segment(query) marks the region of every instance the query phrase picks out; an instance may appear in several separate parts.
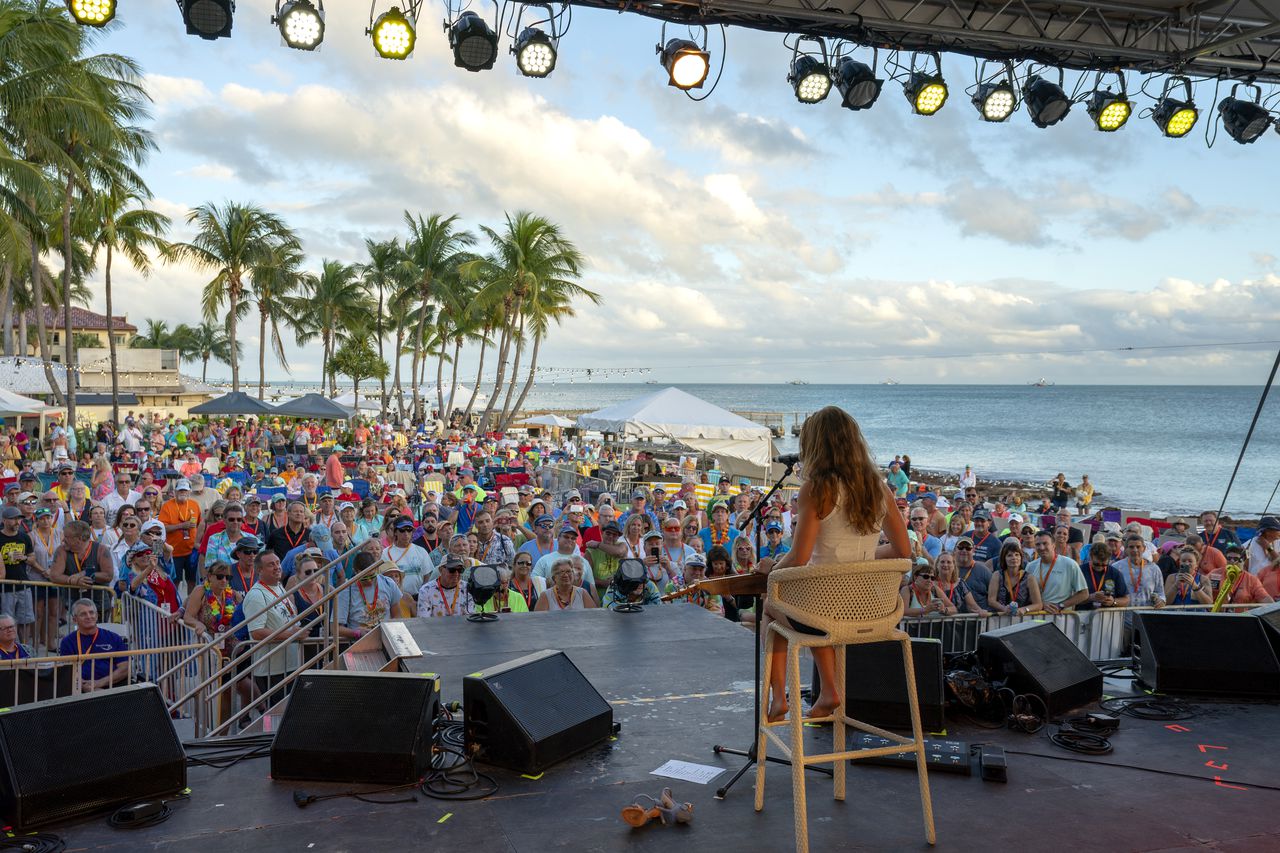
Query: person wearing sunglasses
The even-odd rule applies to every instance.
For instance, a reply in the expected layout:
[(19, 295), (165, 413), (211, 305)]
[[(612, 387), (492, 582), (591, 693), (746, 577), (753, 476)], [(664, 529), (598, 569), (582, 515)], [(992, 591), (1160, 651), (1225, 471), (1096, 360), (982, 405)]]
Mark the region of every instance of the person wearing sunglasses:
[(133, 477), (127, 472), (120, 472), (115, 475), (115, 488), (101, 500), (101, 504), (106, 511), (110, 523), (116, 523), (120, 508), (126, 505), (133, 506), (141, 496), (132, 489)]
[(926, 616), (935, 614), (950, 615), (955, 613), (956, 609), (937, 588), (937, 572), (932, 566), (917, 565), (911, 576), (911, 582), (899, 592), (904, 600), (904, 616)]

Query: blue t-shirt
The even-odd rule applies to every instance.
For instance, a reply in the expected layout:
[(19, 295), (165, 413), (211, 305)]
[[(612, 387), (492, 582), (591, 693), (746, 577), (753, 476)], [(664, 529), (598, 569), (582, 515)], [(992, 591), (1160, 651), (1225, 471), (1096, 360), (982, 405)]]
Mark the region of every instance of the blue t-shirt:
[(767, 544), (760, 546), (758, 557), (762, 559), (767, 557), (776, 560), (788, 552), (790, 548), (783, 542), (779, 542), (778, 546), (771, 546)]
[[(1123, 573), (1112, 565), (1108, 565), (1104, 572), (1098, 572), (1090, 565), (1082, 569), (1088, 593), (1092, 594), (1101, 590), (1106, 592), (1116, 598), (1121, 598), (1129, 595), (1130, 591)], [(1095, 603), (1091, 601), (1086, 601), (1076, 606), (1078, 610), (1094, 609)]]
[[(713, 547), (712, 532), (711, 528), (704, 528), (697, 533), (704, 546), (704, 554)], [(736, 527), (730, 526), (728, 530), (729, 535), (728, 540), (724, 545), (732, 553), (732, 545), (741, 533)]]
[[(59, 652), (60, 656), (73, 656), (81, 654), (95, 654), (128, 650), (128, 642), (121, 637), (108, 630), (99, 628), (93, 637), (81, 637), (78, 631), (74, 631), (63, 638), (60, 643)], [(81, 678), (85, 680), (94, 680), (106, 677), (114, 667), (124, 662), (126, 658), (101, 658), (83, 662), (82, 667)]]
[(557, 550), (557, 543), (554, 537), (548, 547), (544, 550), (540, 547), (535, 539), (527, 541), (517, 549), (517, 553), (523, 553), (531, 555), (535, 564), (543, 557)]

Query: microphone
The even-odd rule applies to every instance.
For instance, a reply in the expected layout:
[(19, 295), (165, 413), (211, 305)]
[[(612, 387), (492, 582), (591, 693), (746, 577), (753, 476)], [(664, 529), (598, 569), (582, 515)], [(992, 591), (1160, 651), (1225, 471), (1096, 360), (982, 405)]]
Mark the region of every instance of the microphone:
[(789, 467), (793, 467), (800, 462), (800, 455), (796, 453), (777, 455), (773, 458), (773, 462), (785, 465)]

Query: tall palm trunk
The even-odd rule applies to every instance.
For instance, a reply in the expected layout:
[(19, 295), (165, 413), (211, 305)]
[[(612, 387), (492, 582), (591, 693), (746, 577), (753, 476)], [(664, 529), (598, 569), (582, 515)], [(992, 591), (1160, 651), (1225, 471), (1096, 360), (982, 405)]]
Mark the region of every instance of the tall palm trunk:
[(399, 418), (402, 423), (405, 419), (401, 381), (401, 354), (403, 343), (403, 324), (397, 324), (396, 335), (395, 353), (396, 357), (395, 361), (393, 385), (393, 392), (395, 396)]
[(45, 307), (43, 283), (41, 281), (41, 269), (39, 261), (39, 248), (34, 236), (30, 239), (31, 263), (32, 301), (37, 323), (37, 341), (45, 375), (51, 389), (55, 405), (63, 405), (64, 401), (62, 391), (58, 386), (51, 364), (51, 357), (44, 311)]
[(504, 431), (510, 414), (510, 408), (515, 389), (524, 347), (524, 337), (522, 330), (517, 341), (515, 358), (512, 367), (510, 380), (508, 384), (502, 410), (497, 422), (499, 431)]
[(457, 384), (457, 372), (461, 349), (463, 340), (461, 336), (455, 337), (455, 350), (451, 370), (451, 387), (446, 408), (442, 411), (441, 416), (447, 420), (448, 415), (451, 415), (453, 410)]
[(114, 424), (119, 425), (119, 380), (116, 341), (114, 333), (112, 280), (111, 275), (113, 256), (113, 240), (108, 240), (106, 247), (104, 278), (106, 310), (106, 319), (111, 379), (112, 411), (112, 420)]
[[(384, 300), (383, 286), (380, 281), (377, 286), (378, 292), (376, 333), (379, 359), (385, 362), (384, 353), (384, 333), (383, 322)], [(387, 380), (386, 374), (384, 371), (380, 378), (381, 398), (380, 417), (385, 419), (388, 413)]]
[(14, 322), (15, 300), (13, 296), (13, 284), (12, 280), (13, 268), (12, 262), (5, 262), (3, 269), (3, 275), (0, 279), (0, 327), (2, 327), (3, 341), (3, 355), (7, 357), (14, 355), (14, 336), (12, 327)]
[(479, 423), (478, 431), (482, 433), (486, 430), (498, 397), (502, 390), (506, 376), (507, 359), (510, 354), (511, 342), (516, 330), (515, 325), (516, 318), (520, 316), (521, 308), (521, 296), (517, 294), (508, 310), (504, 319), (504, 327), (499, 349), (499, 362), (494, 391), (487, 403)]
[(420, 330), (415, 329), (415, 338), (411, 362), (411, 367), (410, 376), (412, 400), (410, 411), (411, 411), (411, 417), (416, 421), (419, 416), (419, 385), (417, 379), (420, 354)]
[(73, 329), (71, 320), (72, 312), (72, 292), (71, 287), (73, 242), (71, 228), (71, 217), (74, 187), (74, 180), (72, 175), (68, 173), (65, 185), (62, 215), (64, 265), (62, 279), (62, 290), (64, 337), (64, 353), (67, 418), (67, 429), (74, 430), (77, 422), (76, 403), (76, 361)]
[(203, 355), (202, 362), (202, 382), (207, 382), (207, 368), (210, 358), (210, 354), (207, 353)]
[(442, 386), (443, 376), (443, 367), (445, 356), (443, 341), (438, 355), (437, 364), (437, 389), (438, 417), (442, 419), (447, 419), (447, 414), (444, 406)]
[(237, 341), (237, 322), (238, 304), (240, 296), (241, 284), (238, 273), (233, 273), (229, 285), (229, 305), (230, 311), (227, 321), (231, 350), (232, 388), (233, 393), (239, 392), (239, 371)]
[(267, 311), (263, 304), (259, 303), (260, 321), (260, 337), (259, 358), (258, 363), (259, 369), (258, 396), (259, 400), (264, 400), (265, 384), (265, 355), (267, 332)]
[(534, 383), (536, 373), (538, 357), (542, 335), (535, 335), (527, 379), (518, 399), (515, 404), (514, 413), (519, 412), (528, 393)]
[(29, 331), (27, 311), (23, 311), (18, 314), (18, 327), (17, 354), (21, 356), (26, 356), (29, 344)]
[(464, 420), (469, 420), (471, 414), (478, 394), (483, 373), (485, 357), (487, 349), (488, 339), (491, 329), (486, 325), (481, 343), (481, 347), (478, 367), (476, 377), (471, 395), (464, 413)]

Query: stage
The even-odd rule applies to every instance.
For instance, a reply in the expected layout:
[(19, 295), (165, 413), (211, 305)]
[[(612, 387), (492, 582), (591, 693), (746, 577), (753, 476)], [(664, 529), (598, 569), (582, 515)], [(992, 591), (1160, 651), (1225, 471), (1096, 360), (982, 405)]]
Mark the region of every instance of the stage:
[[(294, 790), (325, 794), (354, 786), (271, 782), (267, 759), (247, 760), (226, 771), (190, 768), (191, 797), (162, 825), (130, 831), (111, 830), (103, 816), (45, 829), (64, 836), (68, 850), (285, 851), (455, 850), (459, 851), (634, 850), (675, 851), (785, 851), (793, 848), (790, 769), (769, 765), (766, 809), (753, 812), (753, 772), (719, 801), (712, 797), (731, 771), (703, 785), (661, 779), (649, 773), (671, 758), (737, 770), (743, 759), (712, 754), (714, 743), (745, 748), (752, 736), (752, 643), (746, 630), (687, 604), (654, 607), (636, 615), (595, 611), (523, 614), (480, 625), (460, 620), (410, 620), (414, 638), (426, 653), (410, 670), (441, 674), (445, 700), (461, 700), (462, 676), (546, 647), (563, 650), (613, 705), (620, 736), (530, 779), (484, 767), (501, 784), (496, 796), (477, 802), (439, 802), (419, 795), (416, 804), (372, 805), (347, 798), (314, 803), (304, 810), (293, 804)], [(1280, 786), (1280, 705), (1199, 701), (1197, 716), (1175, 724), (1124, 718), (1110, 755), (1095, 758), (1064, 751), (1040, 735), (949, 724), (948, 737), (1002, 745), (1009, 752), (1007, 785), (943, 773), (930, 774), (940, 850), (1280, 850), (1280, 792), (1253, 786)], [(914, 772), (852, 764), (845, 803), (833, 801), (829, 776), (808, 773), (810, 839), (813, 850), (927, 850)], [(656, 794), (667, 784), (696, 808), (692, 826), (630, 828), (619, 819), (620, 809), (640, 793)], [(1108, 695), (1131, 695), (1131, 681), (1108, 680)], [(830, 728), (810, 728), (813, 743), (830, 746)]]

